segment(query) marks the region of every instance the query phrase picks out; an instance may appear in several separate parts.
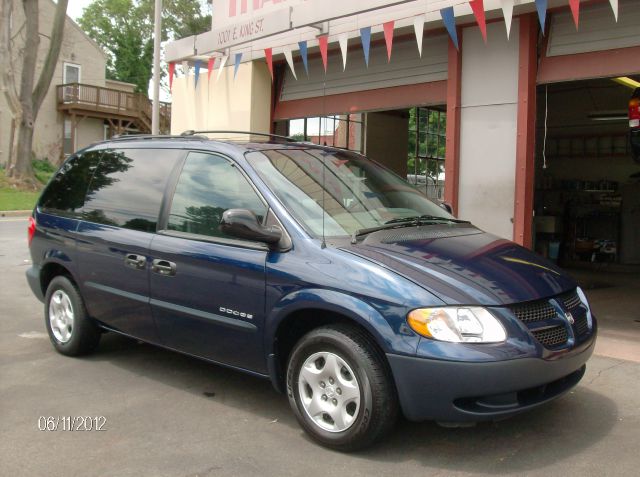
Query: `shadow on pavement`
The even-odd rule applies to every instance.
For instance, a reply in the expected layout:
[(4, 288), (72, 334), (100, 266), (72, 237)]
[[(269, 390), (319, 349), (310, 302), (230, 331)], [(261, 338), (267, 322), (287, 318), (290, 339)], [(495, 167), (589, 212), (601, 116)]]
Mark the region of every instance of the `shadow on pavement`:
[[(427, 468), (438, 468), (449, 471), (488, 473), (513, 473), (549, 467), (583, 451), (599, 441), (610, 432), (618, 417), (617, 405), (609, 398), (580, 385), (567, 395), (540, 408), (504, 421), (493, 423), (482, 423), (473, 428), (445, 429), (432, 422), (414, 423), (401, 419), (393, 432), (385, 440), (368, 450), (353, 454), (349, 458), (390, 463), (417, 462)], [(299, 427), (289, 408), (286, 397), (276, 392), (268, 381), (110, 333), (104, 336), (98, 352), (85, 360), (107, 362), (130, 372), (235, 409), (251, 413), (263, 419), (276, 419), (299, 433), (299, 437), (316, 446)]]

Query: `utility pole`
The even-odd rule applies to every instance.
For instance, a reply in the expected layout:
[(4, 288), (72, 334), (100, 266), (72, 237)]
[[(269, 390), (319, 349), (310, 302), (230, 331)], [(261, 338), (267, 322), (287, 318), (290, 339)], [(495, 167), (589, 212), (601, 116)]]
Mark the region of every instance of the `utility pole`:
[(161, 37), (161, 26), (162, 0), (155, 0), (154, 21), (154, 52), (153, 75), (153, 93), (152, 116), (152, 134), (159, 135), (160, 104), (159, 103), (160, 81), (160, 59)]

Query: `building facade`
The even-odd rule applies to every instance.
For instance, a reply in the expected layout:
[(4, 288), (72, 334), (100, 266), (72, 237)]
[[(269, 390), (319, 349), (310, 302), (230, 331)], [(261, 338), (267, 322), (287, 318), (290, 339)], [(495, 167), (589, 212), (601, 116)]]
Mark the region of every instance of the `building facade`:
[[(613, 11), (609, 0), (581, 2), (578, 29), (566, 0), (549, 1), (543, 28), (533, 0), (516, 0), (508, 37), (500, 1), (484, 0), (487, 42), (467, 1), (433, 0), (434, 7), (454, 6), (458, 48), (447, 34), (438, 10), (426, 12), (421, 56), (416, 46), (414, 19), (425, 7), (425, 2), (409, 2), (253, 41), (239, 47), (252, 60), (241, 64), (234, 82), (233, 64), (195, 88), (193, 75), (180, 76), (173, 81), (173, 133), (188, 129), (231, 129), (298, 134), (303, 120), (307, 139), (327, 137), (322, 125), (309, 134), (307, 125), (360, 118), (363, 153), (412, 178), (428, 176), (435, 185), (444, 182), (444, 197), (458, 215), (488, 231), (535, 249), (555, 260), (559, 252), (565, 260), (640, 262), (633, 251), (640, 238), (635, 233), (640, 223), (632, 198), (639, 195), (638, 166), (631, 160), (626, 113), (628, 100), (640, 78), (640, 9), (634, 0), (620, 0)], [(232, 50), (208, 51), (205, 35), (190, 45), (178, 42), (168, 48), (169, 60), (194, 62), (216, 54), (234, 55)], [(364, 61), (359, 30), (363, 25), (373, 25), (368, 65)], [(382, 23), (395, 19), (392, 57), (388, 60)], [(329, 35), (328, 66), (326, 74), (316, 38), (319, 33)], [(308, 75), (296, 50), (300, 39), (308, 42)], [(338, 39), (341, 34), (348, 34), (348, 64), (344, 70)], [(273, 83), (261, 51), (273, 47), (274, 69)], [(279, 53), (293, 48), (297, 78)]]

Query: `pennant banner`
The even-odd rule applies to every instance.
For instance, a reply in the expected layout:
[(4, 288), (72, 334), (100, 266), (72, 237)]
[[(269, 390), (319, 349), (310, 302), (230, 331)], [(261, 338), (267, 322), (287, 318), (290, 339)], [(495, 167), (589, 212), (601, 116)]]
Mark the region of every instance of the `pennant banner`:
[(328, 35), (323, 35), (318, 37), (320, 51), (323, 65), (325, 74), (326, 74), (327, 70), (328, 52)]
[(514, 4), (514, 0), (501, 0), (501, 6), (503, 13), (507, 33), (507, 37), (509, 40), (512, 21), (513, 12)]
[(228, 56), (226, 55), (222, 57), (220, 62), (216, 79), (217, 82), (219, 80), (225, 66), (228, 60)]
[(544, 35), (545, 30), (545, 26), (547, 6), (547, 0), (535, 0), (535, 2), (538, 14), (540, 24), (543, 35)]
[(452, 41), (456, 48), (459, 50), (459, 46), (457, 34), (455, 16), (453, 7), (448, 7), (440, 10), (441, 16)]
[(168, 66), (169, 68), (169, 86), (170, 92), (172, 89), (172, 85), (174, 77), (175, 71), (175, 64), (174, 62), (170, 62)]
[(569, 3), (573, 17), (576, 28), (576, 30), (578, 30), (579, 22), (579, 16), (580, 0), (569, 0)]
[(475, 18), (481, 31), (485, 45), (487, 42), (487, 35), (485, 14), (484, 9), (483, 0), (470, 0), (470, 5), (472, 9)]
[(200, 71), (202, 61), (200, 60), (196, 60), (195, 63), (195, 77), (194, 88), (197, 88)]
[(264, 48), (265, 57), (270, 74), (273, 83), (274, 78), (273, 73), (273, 65), (272, 48), (266, 48), (265, 50)]
[(242, 56), (243, 55), (241, 52), (235, 54), (234, 72), (234, 76), (233, 77), (235, 81), (237, 74), (241, 62)]
[(368, 69), (369, 60), (370, 46), (371, 31), (371, 27), (360, 28), (361, 40), (364, 55), (365, 63)]
[(189, 66), (188, 61), (182, 61), (182, 69), (183, 73), (185, 76), (185, 81), (187, 86), (188, 86), (189, 80)]
[(619, 12), (618, 5), (618, 0), (609, 0), (611, 5), (612, 11), (613, 11), (616, 22), (618, 21), (618, 10)]
[(414, 29), (420, 58), (422, 56), (423, 38), (424, 30), (425, 16), (421, 15), (414, 19)]
[(342, 33), (339, 37), (339, 43), (342, 56), (343, 64), (343, 71), (347, 70), (346, 69), (347, 56), (348, 48), (348, 34), (346, 33)]
[(394, 21), (390, 21), (383, 24), (384, 36), (386, 45), (388, 60), (388, 64), (390, 61), (393, 41), (394, 27)]
[(285, 48), (283, 52), (288, 65), (295, 79), (297, 80), (297, 75), (294, 66), (292, 52), (291, 48)]
[(307, 48), (307, 42), (305, 41), (302, 41), (298, 42), (300, 53), (303, 63), (306, 74), (309, 75), (308, 65)]
[(208, 77), (208, 81), (210, 81), (210, 78), (214, 68), (215, 61), (215, 57), (210, 57), (208, 60), (208, 66), (207, 64), (208, 74), (207, 72)]

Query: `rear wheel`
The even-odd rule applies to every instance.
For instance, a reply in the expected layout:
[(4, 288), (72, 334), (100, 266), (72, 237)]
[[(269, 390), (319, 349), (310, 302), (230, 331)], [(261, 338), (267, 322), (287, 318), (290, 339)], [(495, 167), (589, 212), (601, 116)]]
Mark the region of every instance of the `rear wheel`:
[(57, 276), (50, 282), (45, 297), (45, 324), (51, 341), (55, 349), (62, 354), (70, 356), (75, 356), (89, 353), (95, 349), (99, 342), (101, 333), (97, 325), (88, 316), (81, 296), (74, 283), (64, 276)]
[(353, 451), (369, 446), (391, 429), (397, 418), (398, 407), (395, 389), (383, 355), (368, 336), (356, 328), (343, 325), (335, 325), (316, 329), (308, 333), (296, 344), (289, 358), (287, 373), (287, 391), (291, 407), (303, 428), (316, 440), (325, 446), (344, 451)]

